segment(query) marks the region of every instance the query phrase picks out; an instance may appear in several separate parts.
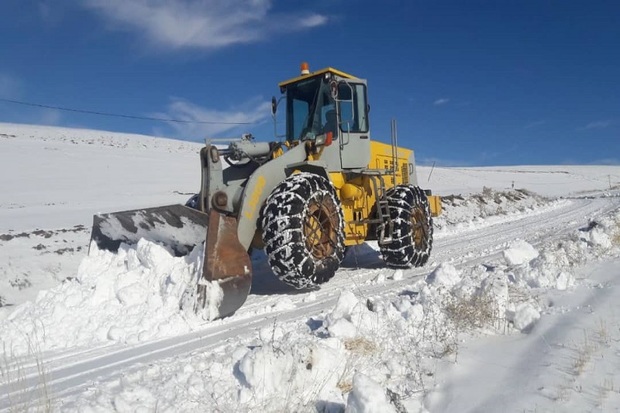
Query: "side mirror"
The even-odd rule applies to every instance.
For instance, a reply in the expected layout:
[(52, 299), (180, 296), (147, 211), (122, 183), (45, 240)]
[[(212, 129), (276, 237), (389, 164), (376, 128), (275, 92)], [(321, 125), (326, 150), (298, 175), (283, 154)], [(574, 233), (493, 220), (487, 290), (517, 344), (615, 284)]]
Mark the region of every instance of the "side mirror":
[(271, 105), (271, 110), (272, 116), (274, 116), (276, 115), (278, 103), (275, 97), (276, 96), (272, 96)]

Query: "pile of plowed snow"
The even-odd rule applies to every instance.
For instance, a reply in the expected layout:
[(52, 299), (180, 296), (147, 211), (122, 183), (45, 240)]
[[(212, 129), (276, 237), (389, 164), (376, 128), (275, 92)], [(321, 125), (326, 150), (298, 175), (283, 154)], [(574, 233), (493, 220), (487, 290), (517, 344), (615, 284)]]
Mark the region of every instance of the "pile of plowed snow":
[(443, 210), (441, 215), (433, 221), (435, 226), (440, 229), (450, 226), (461, 227), (478, 223), (489, 217), (501, 217), (520, 216), (524, 213), (542, 212), (565, 201), (559, 200), (553, 200), (522, 189), (499, 191), (485, 187), (481, 193), (468, 195), (450, 195), (441, 197)]
[(35, 301), (25, 303), (19, 306), (3, 320), (0, 319), (0, 329), (3, 333), (0, 341), (12, 355), (22, 355), (32, 351), (32, 343), (37, 342), (37, 349), (41, 351), (66, 347), (98, 345), (105, 342), (134, 343), (189, 332), (205, 320), (209, 320), (217, 316), (217, 305), (221, 297), (221, 289), (209, 283), (208, 288), (209, 306), (197, 315), (194, 311), (196, 285), (203, 265), (204, 245), (198, 246), (186, 257), (175, 257), (170, 251), (159, 245), (142, 239), (134, 246), (122, 246), (117, 253), (97, 249), (96, 244), (91, 245), (90, 255), (83, 260), (75, 277), (67, 279), (55, 288), (40, 291)]
[(596, 259), (620, 256), (619, 236), (620, 210), (615, 212), (586, 227), (572, 232), (563, 238), (538, 247), (521, 240), (513, 242), (499, 259), (486, 264), (463, 269), (444, 262), (426, 277), (407, 286), (397, 293), (379, 297), (365, 297), (354, 291), (343, 291), (334, 307), (325, 313), (300, 322), (278, 323), (262, 329), (252, 343), (229, 343), (215, 353), (190, 355), (138, 372), (128, 381), (120, 381), (121, 390), (101, 386), (93, 390), (87, 401), (75, 399), (69, 405), (78, 409), (95, 405), (103, 410), (115, 408), (121, 401), (128, 410), (148, 409), (169, 409), (192, 410), (204, 406), (214, 406), (223, 411), (304, 411), (314, 409), (327, 412), (396, 411), (418, 411), (424, 408), (424, 401), (415, 396), (434, 385), (435, 360), (439, 358), (456, 358), (463, 333), (503, 334), (532, 329), (550, 304), (537, 300), (537, 295), (548, 289), (564, 289), (589, 280), (577, 280), (571, 269)]

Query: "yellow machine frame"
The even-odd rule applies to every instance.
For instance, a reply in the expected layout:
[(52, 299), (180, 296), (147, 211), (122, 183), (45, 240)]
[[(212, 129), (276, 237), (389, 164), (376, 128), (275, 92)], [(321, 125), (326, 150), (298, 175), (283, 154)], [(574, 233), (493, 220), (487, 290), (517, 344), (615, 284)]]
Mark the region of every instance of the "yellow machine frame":
[[(372, 209), (377, 203), (377, 182), (372, 180), (383, 179), (385, 188), (391, 188), (397, 185), (409, 184), (409, 171), (410, 165), (409, 160), (412, 150), (403, 148), (397, 148), (396, 156), (397, 162), (395, 174), (377, 175), (355, 175), (352, 179), (348, 179), (349, 174), (342, 172), (329, 172), (330, 179), (335, 188), (340, 199), (345, 220), (345, 246), (358, 245), (375, 236), (369, 233), (369, 226), (361, 221), (373, 215)], [(391, 170), (393, 161), (392, 146), (383, 142), (371, 141), (371, 161), (368, 168), (379, 170)], [(432, 215), (437, 217), (441, 212), (441, 202), (439, 196), (427, 195)]]

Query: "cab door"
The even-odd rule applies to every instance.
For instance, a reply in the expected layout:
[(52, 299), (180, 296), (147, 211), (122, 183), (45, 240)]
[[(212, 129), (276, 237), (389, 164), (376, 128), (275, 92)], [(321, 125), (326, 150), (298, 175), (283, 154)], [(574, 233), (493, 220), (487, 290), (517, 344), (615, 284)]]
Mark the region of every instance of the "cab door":
[(353, 169), (364, 168), (368, 166), (370, 159), (370, 136), (368, 115), (367, 92), (366, 82), (357, 79), (354, 81), (343, 80), (338, 82), (336, 99), (338, 110), (338, 123), (340, 134), (339, 142), (341, 163), (343, 169)]

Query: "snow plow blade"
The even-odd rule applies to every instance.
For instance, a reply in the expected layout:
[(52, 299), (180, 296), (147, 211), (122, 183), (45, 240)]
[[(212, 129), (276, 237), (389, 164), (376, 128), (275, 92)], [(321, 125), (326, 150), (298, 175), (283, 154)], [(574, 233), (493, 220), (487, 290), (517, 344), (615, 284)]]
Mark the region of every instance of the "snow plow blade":
[[(210, 318), (220, 318), (233, 314), (245, 301), (250, 290), (252, 277), (250, 256), (239, 241), (237, 234), (237, 219), (212, 210), (207, 214), (180, 204), (94, 215), (90, 242), (95, 241), (98, 248), (116, 252), (122, 243), (134, 245), (142, 238), (167, 246), (177, 257), (189, 254), (195, 246), (205, 243), (205, 253), (203, 263), (203, 270), (198, 283), (194, 310), (198, 313), (208, 306)], [(217, 291), (217, 287), (209, 283), (217, 283), (222, 291)]]
[(249, 293), (252, 281), (252, 267), (249, 255), (238, 239), (237, 230), (237, 219), (220, 213), (212, 209), (209, 213), (209, 223), (206, 244), (202, 280), (198, 285), (196, 307), (197, 312), (209, 305), (208, 282), (217, 282), (223, 291), (223, 296), (217, 308), (218, 313), (217, 318), (225, 317), (232, 314), (243, 305)]
[(170, 205), (166, 206), (94, 215), (91, 235), (91, 242), (95, 241), (99, 249), (105, 249), (113, 252), (117, 251), (121, 243), (136, 244), (141, 238), (164, 245), (171, 249), (175, 256), (183, 256), (189, 254), (195, 246), (204, 242), (207, 233), (208, 215), (194, 209), (180, 205)]

